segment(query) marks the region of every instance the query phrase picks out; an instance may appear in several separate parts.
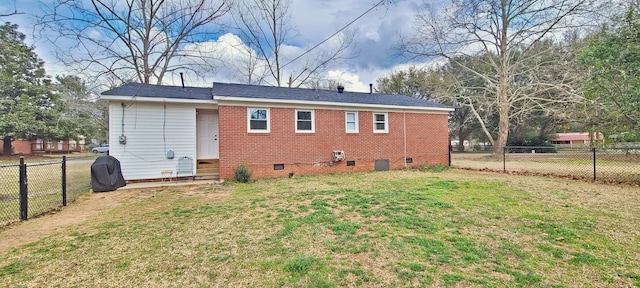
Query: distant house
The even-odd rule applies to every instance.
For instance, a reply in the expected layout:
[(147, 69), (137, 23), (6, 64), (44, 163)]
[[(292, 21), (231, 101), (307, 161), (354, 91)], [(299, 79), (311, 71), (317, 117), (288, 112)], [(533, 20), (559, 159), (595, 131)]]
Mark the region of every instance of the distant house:
[[(83, 152), (85, 151), (85, 141), (83, 136), (80, 136), (78, 140), (71, 139), (59, 141), (46, 141), (36, 137), (34, 140), (17, 139), (12, 142), (13, 154), (23, 154), (25, 155), (43, 153), (60, 153)], [(4, 144), (3, 140), (0, 140), (0, 148)], [(2, 154), (2, 149), (0, 149), (0, 154)]]
[(598, 132), (592, 134), (588, 133), (573, 132), (571, 133), (558, 133), (554, 136), (556, 137), (549, 141), (557, 147), (568, 148), (591, 147), (604, 144), (604, 135), (601, 133), (596, 133)]
[(410, 166), (448, 164), (448, 114), (454, 109), (437, 103), (406, 96), (354, 92), (215, 83), (211, 88), (168, 86), (130, 83), (102, 93), (101, 98), (109, 101), (109, 132), (110, 154), (120, 161), (124, 177), (128, 181), (157, 180), (171, 170), (173, 176), (189, 162), (196, 176), (210, 176), (233, 179), (234, 169), (244, 162), (256, 177), (271, 177), (292, 174), (316, 174), (395, 169)]

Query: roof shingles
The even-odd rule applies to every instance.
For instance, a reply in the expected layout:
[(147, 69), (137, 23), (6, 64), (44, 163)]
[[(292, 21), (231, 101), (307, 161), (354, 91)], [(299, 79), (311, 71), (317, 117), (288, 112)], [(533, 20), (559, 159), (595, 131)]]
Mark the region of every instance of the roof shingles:
[(337, 91), (299, 88), (294, 88), (237, 84), (213, 83), (213, 88), (187, 87), (132, 83), (128, 83), (120, 87), (103, 92), (102, 96), (134, 96), (158, 98), (209, 100), (222, 100), (226, 97), (236, 97), (252, 99), (265, 99), (319, 102), (348, 103), (353, 104), (378, 105), (431, 108), (451, 109), (451, 107), (427, 100), (401, 95), (370, 93), (348, 92), (338, 93)]

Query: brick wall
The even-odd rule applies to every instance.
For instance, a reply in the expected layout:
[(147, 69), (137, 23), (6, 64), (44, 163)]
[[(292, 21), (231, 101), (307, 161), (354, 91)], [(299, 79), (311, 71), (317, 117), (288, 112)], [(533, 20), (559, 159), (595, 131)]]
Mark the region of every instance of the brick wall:
[[(20, 139), (17, 139), (12, 142), (13, 152), (15, 154), (31, 154), (31, 141), (24, 140)], [(0, 154), (2, 154), (2, 148), (4, 144), (3, 140), (0, 140)]]
[[(295, 133), (295, 108), (270, 108), (270, 133), (247, 133), (247, 107), (235, 106), (219, 106), (220, 166), (221, 178), (233, 178), (233, 169), (242, 162), (246, 163), (253, 172), (253, 177), (287, 176), (291, 171), (298, 175), (366, 171), (374, 171), (374, 161), (378, 159), (388, 159), (392, 170), (405, 167), (404, 123), (406, 119), (406, 149), (408, 158), (413, 158), (413, 163), (406, 166), (448, 164), (448, 116), (441, 114), (407, 113), (397, 112), (389, 112), (389, 133), (373, 133), (373, 111), (358, 111), (359, 133), (345, 133), (345, 111), (341, 110), (315, 109), (315, 133)], [(331, 163), (333, 150), (345, 150), (346, 159), (335, 163)], [(274, 164), (285, 164), (284, 170), (274, 170)], [(347, 166), (347, 161), (355, 161), (355, 166)]]

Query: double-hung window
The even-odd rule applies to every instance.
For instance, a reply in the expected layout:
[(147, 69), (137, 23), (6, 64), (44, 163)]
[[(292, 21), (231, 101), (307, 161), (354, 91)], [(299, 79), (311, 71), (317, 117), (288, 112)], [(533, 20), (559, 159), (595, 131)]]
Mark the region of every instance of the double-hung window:
[(296, 110), (296, 125), (295, 129), (297, 133), (311, 133), (315, 132), (314, 110)]
[(347, 111), (346, 113), (345, 111), (345, 129), (346, 133), (357, 133), (359, 132), (358, 121), (358, 112), (351, 111)]
[(387, 133), (389, 132), (388, 125), (388, 113), (373, 113), (373, 132), (376, 133)]
[(247, 119), (248, 123), (248, 132), (261, 132), (266, 133), (270, 132), (269, 113), (269, 108), (248, 108), (248, 115)]

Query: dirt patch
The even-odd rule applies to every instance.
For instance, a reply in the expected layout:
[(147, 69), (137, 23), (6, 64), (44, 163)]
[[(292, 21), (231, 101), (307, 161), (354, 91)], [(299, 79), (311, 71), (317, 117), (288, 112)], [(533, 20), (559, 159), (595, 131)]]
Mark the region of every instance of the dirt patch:
[(121, 190), (105, 193), (93, 193), (81, 196), (75, 202), (60, 210), (52, 212), (42, 217), (36, 218), (7, 227), (0, 231), (0, 254), (4, 253), (18, 246), (36, 241), (51, 234), (58, 229), (82, 222), (104, 211), (109, 210), (122, 204), (138, 201), (153, 195), (153, 192), (150, 193), (139, 190)]
[(183, 196), (187, 196), (194, 197), (199, 197), (205, 199), (213, 199), (217, 201), (221, 201), (231, 196), (230, 190), (225, 187), (218, 184), (205, 184), (201, 185), (191, 185), (185, 186), (180, 189)]
[(68, 206), (61, 209), (52, 211), (41, 217), (18, 223), (8, 227), (0, 228), (0, 254), (5, 253), (18, 246), (33, 242), (50, 235), (56, 231), (75, 224), (81, 223), (105, 211), (110, 210), (127, 203), (135, 203), (168, 191), (177, 192), (182, 196), (191, 197), (198, 197), (217, 202), (222, 201), (231, 196), (231, 192), (223, 186), (215, 184), (193, 185), (182, 186), (175, 190), (168, 187), (152, 187), (128, 189), (120, 189), (114, 192), (94, 193), (86, 194), (81, 196)]

